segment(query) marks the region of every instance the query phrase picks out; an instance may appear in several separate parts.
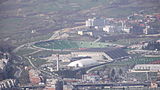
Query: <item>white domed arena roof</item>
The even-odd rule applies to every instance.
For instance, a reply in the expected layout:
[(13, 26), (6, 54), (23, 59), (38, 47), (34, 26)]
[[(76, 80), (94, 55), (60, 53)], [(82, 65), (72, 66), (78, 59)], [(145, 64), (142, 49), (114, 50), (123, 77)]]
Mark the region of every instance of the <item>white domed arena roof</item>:
[(99, 64), (98, 63), (96, 60), (90, 59), (83, 59), (76, 61), (72, 62), (67, 66), (72, 67), (85, 67), (95, 65)]

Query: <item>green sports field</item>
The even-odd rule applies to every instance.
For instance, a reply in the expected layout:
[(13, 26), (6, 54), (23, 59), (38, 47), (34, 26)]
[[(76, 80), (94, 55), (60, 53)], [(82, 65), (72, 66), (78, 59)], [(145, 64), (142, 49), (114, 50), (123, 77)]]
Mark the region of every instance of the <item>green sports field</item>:
[(66, 49), (70, 49), (85, 48), (104, 48), (110, 46), (111, 44), (106, 43), (94, 42), (90, 42), (80, 41), (76, 41), (62, 40), (50, 40), (52, 41), (39, 42), (34, 44), (34, 46), (41, 48), (52, 49), (60, 49), (61, 50)]

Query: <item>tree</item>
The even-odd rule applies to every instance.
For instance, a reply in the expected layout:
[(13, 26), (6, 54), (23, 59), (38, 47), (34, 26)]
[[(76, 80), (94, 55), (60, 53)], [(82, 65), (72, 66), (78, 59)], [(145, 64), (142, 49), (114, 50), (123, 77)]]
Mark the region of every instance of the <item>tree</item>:
[(14, 48), (14, 47), (6, 42), (2, 42), (4, 41), (0, 42), (1, 43), (0, 46), (0, 51), (4, 53), (6, 52), (10, 53)]
[(115, 73), (116, 75), (115, 69), (112, 69), (111, 72), (110, 76), (112, 81), (116, 80), (115, 79)]
[(29, 79), (29, 74), (28, 70), (23, 70), (20, 77), (18, 78), (19, 82), (19, 83), (23, 85), (24, 84), (28, 84), (30, 82)]
[(122, 69), (120, 68), (118, 73), (120, 74), (118, 75), (122, 75), (123, 73)]

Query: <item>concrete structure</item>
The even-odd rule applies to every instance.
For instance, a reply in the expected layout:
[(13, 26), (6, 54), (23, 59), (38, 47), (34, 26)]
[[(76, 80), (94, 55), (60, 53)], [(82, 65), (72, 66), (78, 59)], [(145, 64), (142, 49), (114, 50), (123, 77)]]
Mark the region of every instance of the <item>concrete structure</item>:
[(143, 33), (146, 34), (157, 34), (158, 32), (158, 30), (154, 29), (147, 25), (143, 30)]
[(143, 33), (146, 34), (150, 34), (151, 33), (150, 30), (150, 26), (146, 26), (143, 30)]
[(102, 36), (104, 36), (106, 33), (104, 31), (100, 30), (101, 31), (97, 30), (84, 30), (76, 32), (79, 34), (77, 35), (87, 35), (95, 37)]
[(160, 39), (155, 42), (159, 42), (160, 44)]
[(75, 61), (83, 59), (91, 59), (91, 57), (87, 56), (82, 56), (80, 57), (74, 57), (70, 58), (71, 63), (73, 61)]
[(46, 86), (44, 90), (63, 90), (63, 82), (56, 79), (47, 79), (46, 82)]
[(7, 79), (0, 82), (0, 90), (10, 90), (8, 88), (16, 87), (17, 85), (17, 81), (14, 79)]
[(100, 64), (95, 60), (89, 59), (82, 59), (80, 60), (79, 60), (72, 62), (67, 66), (70, 67), (75, 67), (73, 68), (86, 67), (96, 65)]
[(103, 31), (107, 32), (108, 33), (114, 33), (115, 31), (115, 30), (114, 26), (110, 25), (105, 25), (107, 26), (103, 27)]
[(156, 72), (160, 71), (160, 64), (137, 64), (139, 65), (135, 65), (133, 69), (132, 68), (131, 72)]
[(10, 59), (0, 59), (0, 81), (4, 79), (6, 75), (6, 70), (7, 64), (9, 60)]
[(73, 90), (73, 86), (71, 85), (63, 85), (63, 90)]
[(131, 27), (125, 27), (125, 29), (124, 27), (122, 31), (128, 33), (132, 32), (131, 31)]
[(93, 36), (93, 31), (89, 31), (85, 30), (87, 31), (78, 31), (78, 35), (86, 35)]
[(57, 61), (56, 59), (57, 65), (57, 71), (59, 71), (59, 53), (57, 56)]
[(95, 74), (87, 74), (83, 75), (83, 80), (88, 81), (94, 82), (98, 80), (99, 78), (100, 80), (100, 76)]
[(157, 73), (157, 80), (160, 81), (160, 71), (158, 72)]
[(71, 53), (72, 57), (85, 56), (90, 56), (93, 60), (104, 61), (110, 62), (111, 61), (123, 58), (128, 57), (128, 55), (123, 49), (119, 48), (90, 48), (88, 49), (80, 50), (72, 52)]
[(100, 28), (104, 27), (105, 25), (106, 20), (103, 18), (95, 18), (94, 16), (94, 18), (86, 20), (86, 26), (89, 27), (93, 27), (97, 29)]
[(107, 32), (108, 34), (113, 33), (118, 33), (122, 31), (122, 26), (109, 25), (105, 25), (107, 26), (103, 27), (103, 31)]
[(150, 88), (158, 88), (158, 84), (155, 82), (151, 82), (151, 84)]

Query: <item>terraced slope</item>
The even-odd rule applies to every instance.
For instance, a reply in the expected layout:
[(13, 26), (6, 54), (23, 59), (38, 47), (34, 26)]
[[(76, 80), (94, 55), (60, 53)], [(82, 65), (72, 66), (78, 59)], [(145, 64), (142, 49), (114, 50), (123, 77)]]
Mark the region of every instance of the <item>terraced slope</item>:
[[(15, 45), (19, 44), (23, 44), (28, 42), (35, 41), (39, 40), (45, 37), (45, 38), (50, 36), (47, 34), (52, 34), (53, 31), (61, 29), (61, 28), (72, 27), (77, 25), (76, 22), (80, 22), (85, 20), (86, 18), (94, 16), (116, 17), (122, 17), (127, 16), (136, 12), (143, 10), (147, 13), (149, 13), (160, 12), (159, 7), (160, 3), (159, 0), (1, 0), (0, 3), (0, 42), (3, 41), (3, 40)], [(33, 34), (32, 31), (37, 31)]]

